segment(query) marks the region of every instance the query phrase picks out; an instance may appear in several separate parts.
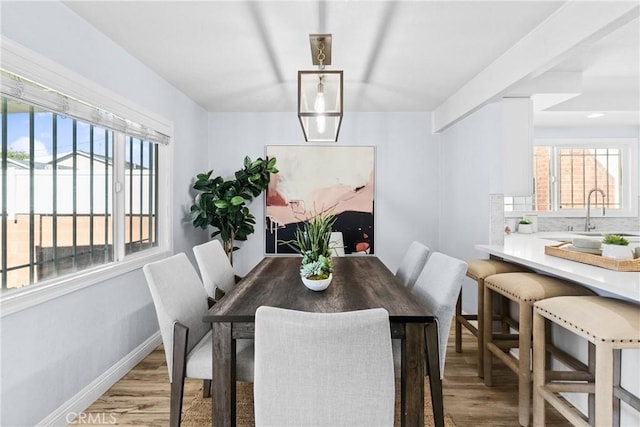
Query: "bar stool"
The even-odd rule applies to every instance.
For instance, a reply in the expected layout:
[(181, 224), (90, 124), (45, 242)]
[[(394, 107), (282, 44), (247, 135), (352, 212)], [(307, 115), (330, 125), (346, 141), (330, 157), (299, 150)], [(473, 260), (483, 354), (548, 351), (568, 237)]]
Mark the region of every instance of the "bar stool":
[[(484, 292), (484, 281), (486, 277), (496, 274), (512, 272), (527, 271), (526, 269), (518, 265), (503, 261), (494, 259), (474, 259), (467, 262), (468, 266), (466, 276), (477, 282), (477, 314), (462, 314), (462, 289), (459, 294), (456, 305), (455, 324), (455, 351), (460, 354), (462, 350), (462, 331), (461, 327), (464, 326), (477, 338), (478, 350), (478, 376), (482, 379), (484, 375), (483, 352), (484, 346), (483, 333), (477, 331), (483, 331), (483, 316), (482, 316), (484, 304), (483, 298)], [(477, 321), (477, 327), (470, 323), (471, 319)]]
[[(621, 349), (640, 348), (640, 305), (616, 299), (597, 296), (568, 296), (548, 299), (534, 303), (533, 332), (534, 336), (533, 359), (533, 414), (534, 426), (545, 426), (545, 401), (548, 402), (575, 426), (589, 426), (577, 409), (555, 394), (560, 392), (589, 393), (590, 400), (595, 393), (595, 408), (590, 407), (589, 419), (595, 426), (620, 425), (620, 401), (621, 399), (640, 412), (640, 399), (620, 387), (620, 363)], [(589, 367), (595, 368), (595, 376), (592, 369), (567, 372), (547, 371), (546, 363), (547, 353), (551, 345), (549, 335), (546, 331), (552, 322), (589, 341)]]
[[(498, 274), (485, 278), (484, 291), (484, 323), (490, 322), (492, 318), (492, 297), (494, 292), (507, 300), (517, 303), (519, 310), (518, 321), (516, 327), (518, 334), (494, 334), (490, 328), (484, 328), (484, 382), (486, 386), (492, 386), (492, 356), (496, 356), (518, 375), (519, 401), (519, 420), (520, 426), (529, 426), (531, 393), (531, 370), (530, 366), (531, 354), (533, 304), (538, 301), (556, 296), (573, 295), (594, 295), (591, 291), (584, 287), (559, 279), (531, 272), (517, 272)], [(519, 354), (517, 358), (508, 351), (513, 348), (519, 348)]]

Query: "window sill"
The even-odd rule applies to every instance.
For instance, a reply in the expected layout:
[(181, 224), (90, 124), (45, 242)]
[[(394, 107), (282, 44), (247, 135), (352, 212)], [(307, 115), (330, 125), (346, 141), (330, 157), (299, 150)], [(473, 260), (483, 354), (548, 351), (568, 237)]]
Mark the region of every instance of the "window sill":
[(145, 251), (144, 255), (136, 254), (119, 263), (113, 263), (97, 267), (95, 269), (85, 270), (74, 275), (64, 277), (26, 286), (18, 289), (5, 291), (0, 297), (0, 318), (19, 312), (73, 292), (80, 290), (141, 268), (146, 264), (166, 257), (171, 254), (168, 250), (158, 248), (153, 250)]

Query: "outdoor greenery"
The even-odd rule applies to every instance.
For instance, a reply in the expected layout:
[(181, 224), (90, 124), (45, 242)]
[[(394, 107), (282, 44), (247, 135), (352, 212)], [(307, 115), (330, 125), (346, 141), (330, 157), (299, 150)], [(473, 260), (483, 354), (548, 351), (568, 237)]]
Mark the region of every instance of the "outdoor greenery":
[(629, 241), (623, 237), (618, 235), (612, 234), (604, 234), (602, 243), (607, 244), (625, 246), (629, 244)]
[(332, 228), (336, 220), (335, 214), (327, 213), (324, 214), (320, 213), (315, 215), (311, 218), (304, 221), (297, 229), (293, 240), (284, 242), (298, 253), (303, 256), (300, 270), (301, 276), (314, 280), (327, 279), (333, 270), (331, 255), (332, 251), (330, 243)]
[(235, 172), (234, 179), (225, 180), (221, 175), (211, 179), (212, 171), (198, 174), (193, 187), (198, 193), (193, 204), (190, 209), (190, 218), (193, 226), (205, 229), (209, 226), (217, 228), (210, 237), (220, 236), (223, 242), (223, 246), (230, 260), (233, 261), (233, 251), (240, 249), (234, 245), (234, 241), (246, 241), (248, 236), (254, 232), (255, 219), (246, 204), (262, 193), (267, 188), (270, 181), (270, 174), (277, 174), (276, 157), (265, 160), (259, 158), (253, 161), (247, 156), (244, 160), (243, 168)]
[[(29, 154), (25, 152), (19, 151), (15, 151), (10, 149), (8, 150), (7, 151), (7, 158), (9, 158), (19, 160), (25, 160), (30, 158)], [(0, 151), (0, 156), (2, 155), (2, 151)]]

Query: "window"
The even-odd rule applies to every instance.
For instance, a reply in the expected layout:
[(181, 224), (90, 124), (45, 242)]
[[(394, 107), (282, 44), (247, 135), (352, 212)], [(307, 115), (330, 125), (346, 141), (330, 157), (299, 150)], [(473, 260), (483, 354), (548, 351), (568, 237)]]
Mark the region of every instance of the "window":
[[(146, 263), (165, 256), (171, 249), (171, 172), (170, 145), (172, 124), (123, 98), (23, 47), (2, 38), (3, 63), (0, 72), (0, 207), (3, 213), (0, 234), (0, 313), (4, 316), (75, 290), (139, 268)], [(10, 70), (20, 70), (20, 75)]]
[[(112, 184), (114, 177), (113, 163), (124, 161), (124, 177), (125, 255), (157, 246), (157, 174), (158, 152), (156, 144), (24, 103), (2, 96), (1, 101), (2, 134), (1, 165), (2, 206), (3, 220), (0, 236), (0, 271), (3, 290), (21, 287), (86, 269), (114, 261), (114, 210)], [(125, 159), (114, 158), (114, 146), (118, 143), (124, 144)]]
[(516, 208), (516, 198), (505, 198), (512, 206), (512, 210), (532, 210), (568, 214), (572, 212), (582, 215), (586, 209), (590, 191), (596, 188), (601, 189), (607, 196), (603, 198), (599, 192), (593, 192), (590, 199), (592, 207), (604, 207), (609, 215), (631, 215), (636, 208), (637, 190), (635, 183), (637, 179), (637, 167), (633, 166), (637, 156), (637, 140), (619, 139), (578, 140), (569, 139), (565, 140), (536, 140), (533, 149), (533, 167), (535, 187), (535, 193), (532, 198), (521, 201), (523, 209)]

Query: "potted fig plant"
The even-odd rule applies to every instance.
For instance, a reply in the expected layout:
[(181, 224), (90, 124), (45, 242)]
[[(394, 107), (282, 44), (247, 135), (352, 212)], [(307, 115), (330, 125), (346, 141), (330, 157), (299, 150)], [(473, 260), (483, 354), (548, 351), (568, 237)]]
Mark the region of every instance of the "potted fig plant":
[(633, 259), (633, 254), (632, 250), (628, 247), (629, 241), (623, 237), (618, 235), (612, 234), (605, 234), (602, 241), (603, 247), (602, 256), (605, 257), (624, 260)]
[(240, 249), (234, 245), (234, 241), (246, 241), (248, 236), (254, 232), (255, 219), (246, 204), (262, 193), (268, 186), (271, 174), (278, 174), (275, 157), (266, 160), (259, 158), (253, 161), (247, 156), (244, 160), (243, 168), (235, 172), (234, 179), (225, 180), (222, 176), (211, 177), (213, 171), (198, 174), (193, 187), (198, 193), (190, 210), (190, 218), (194, 227), (206, 228), (210, 226), (217, 228), (210, 237), (220, 236), (223, 243), (223, 247), (231, 263), (233, 262), (233, 251)]
[(316, 291), (321, 291), (327, 288), (331, 282), (333, 269), (332, 260), (332, 249), (330, 246), (330, 242), (332, 227), (336, 220), (335, 214), (327, 213), (315, 214), (312, 218), (306, 220), (296, 229), (294, 239), (289, 241), (284, 242), (302, 256), (300, 271), (301, 278), (304, 284), (310, 289)]

